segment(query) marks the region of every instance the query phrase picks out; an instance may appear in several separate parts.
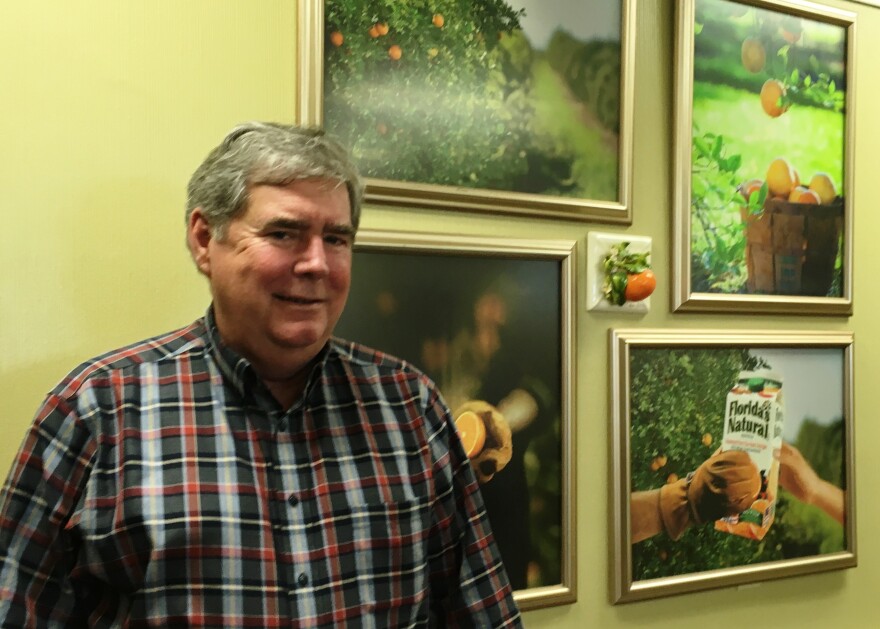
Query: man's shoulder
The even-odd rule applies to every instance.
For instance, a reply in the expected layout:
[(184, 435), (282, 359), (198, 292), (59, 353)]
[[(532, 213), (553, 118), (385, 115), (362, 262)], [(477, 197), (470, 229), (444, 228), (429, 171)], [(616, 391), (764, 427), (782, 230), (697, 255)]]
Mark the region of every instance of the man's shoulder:
[(66, 397), (77, 390), (90, 379), (113, 372), (123, 372), (146, 365), (178, 360), (192, 357), (193, 353), (202, 353), (205, 348), (205, 329), (203, 319), (199, 319), (187, 326), (133, 343), (104, 353), (83, 362), (74, 369), (56, 386), (53, 393)]
[(435, 382), (419, 368), (406, 360), (384, 351), (355, 342), (334, 337), (330, 345), (330, 355), (326, 361), (323, 375), (327, 384), (333, 388), (335, 397), (344, 397), (349, 391), (362, 402), (374, 397), (395, 403), (409, 403), (418, 397), (425, 406), (436, 406), (436, 411), (442, 414), (445, 403)]
[(331, 342), (331, 348), (340, 360), (347, 362), (360, 368), (385, 372), (408, 372), (418, 376), (424, 375), (418, 368), (411, 363), (394, 355), (366, 345), (337, 337), (334, 337)]

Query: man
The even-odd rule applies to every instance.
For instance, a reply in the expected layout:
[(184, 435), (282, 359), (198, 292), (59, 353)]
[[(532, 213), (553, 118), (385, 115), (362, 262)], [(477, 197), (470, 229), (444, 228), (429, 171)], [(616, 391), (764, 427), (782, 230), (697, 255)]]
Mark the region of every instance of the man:
[(209, 279), (213, 300), (206, 316), (186, 328), (106, 354), (79, 366), (49, 394), (23, 444), (0, 499), (0, 626), (5, 627), (301, 627), (520, 626), (519, 617), (476, 484), (447, 408), (431, 382), (413, 367), (386, 355), (330, 336), (348, 295), (353, 241), (359, 220), (363, 185), (343, 148), (320, 132), (253, 122), (234, 129), (195, 172), (188, 187), (187, 241), (197, 268)]

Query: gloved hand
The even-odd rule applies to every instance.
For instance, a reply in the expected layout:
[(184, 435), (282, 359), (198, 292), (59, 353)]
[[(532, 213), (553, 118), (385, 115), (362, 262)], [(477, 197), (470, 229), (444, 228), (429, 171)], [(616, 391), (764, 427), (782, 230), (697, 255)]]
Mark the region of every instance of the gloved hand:
[(761, 489), (761, 477), (756, 467), (747, 453), (735, 449), (715, 454), (700, 465), (695, 472), (684, 479), (662, 486), (660, 493), (660, 508), (662, 521), (667, 533), (674, 540), (680, 538), (686, 528), (694, 523), (700, 524), (743, 511), (750, 506)]
[(458, 417), (466, 411), (474, 412), (483, 420), (486, 430), (485, 444), (480, 452), (471, 455), (470, 463), (481, 485), (490, 481), (494, 475), (505, 467), (512, 457), (512, 432), (504, 415), (494, 406), (482, 400), (470, 400), (457, 408), (454, 413), (454, 417)]

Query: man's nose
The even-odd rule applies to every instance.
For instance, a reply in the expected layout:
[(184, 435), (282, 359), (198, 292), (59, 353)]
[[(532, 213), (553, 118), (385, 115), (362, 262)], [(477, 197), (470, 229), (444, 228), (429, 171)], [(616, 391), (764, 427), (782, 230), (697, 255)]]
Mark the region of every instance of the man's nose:
[(308, 237), (301, 254), (295, 262), (295, 271), (300, 273), (321, 274), (325, 274), (329, 272), (324, 240), (322, 235), (316, 235)]

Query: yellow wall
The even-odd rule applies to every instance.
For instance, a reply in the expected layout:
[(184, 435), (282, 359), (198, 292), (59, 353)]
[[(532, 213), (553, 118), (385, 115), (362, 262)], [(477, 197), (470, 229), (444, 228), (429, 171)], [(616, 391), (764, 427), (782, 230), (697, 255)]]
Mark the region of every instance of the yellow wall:
[[(878, 369), (871, 358), (879, 355), (876, 233), (880, 233), (874, 153), (880, 144), (880, 91), (876, 79), (880, 54), (880, 9), (839, 1), (827, 3), (858, 11), (854, 314), (851, 318), (671, 314), (669, 306), (673, 20), (674, 0), (638, 0), (633, 226), (627, 229), (575, 222), (472, 215), (450, 212), (366, 208), (363, 227), (542, 238), (576, 238), (582, 264), (588, 230), (620, 231), (653, 237), (653, 261), (661, 280), (651, 312), (642, 318), (590, 313), (584, 310), (583, 263), (579, 271), (577, 324), (577, 473), (578, 603), (527, 613), (529, 627), (668, 627), (678, 629), (749, 625), (865, 627), (864, 615), (873, 613), (880, 574), (880, 542), (874, 535), (880, 487), (873, 445), (880, 442)], [(99, 352), (185, 324), (202, 313), (208, 301), (205, 286), (190, 265), (183, 242), (184, 182), (206, 152), (234, 123), (247, 119), (295, 120), (295, 2), (291, 0), (162, 0), (151, 2), (32, 0), (0, 3), (0, 177), (3, 220), (0, 233), (0, 468), (6, 469), (43, 394), (76, 363)], [(728, 589), (618, 606), (608, 604), (608, 530), (609, 438), (607, 329), (631, 327), (854, 330), (855, 335), (856, 446), (859, 568), (780, 580), (755, 587)]]

